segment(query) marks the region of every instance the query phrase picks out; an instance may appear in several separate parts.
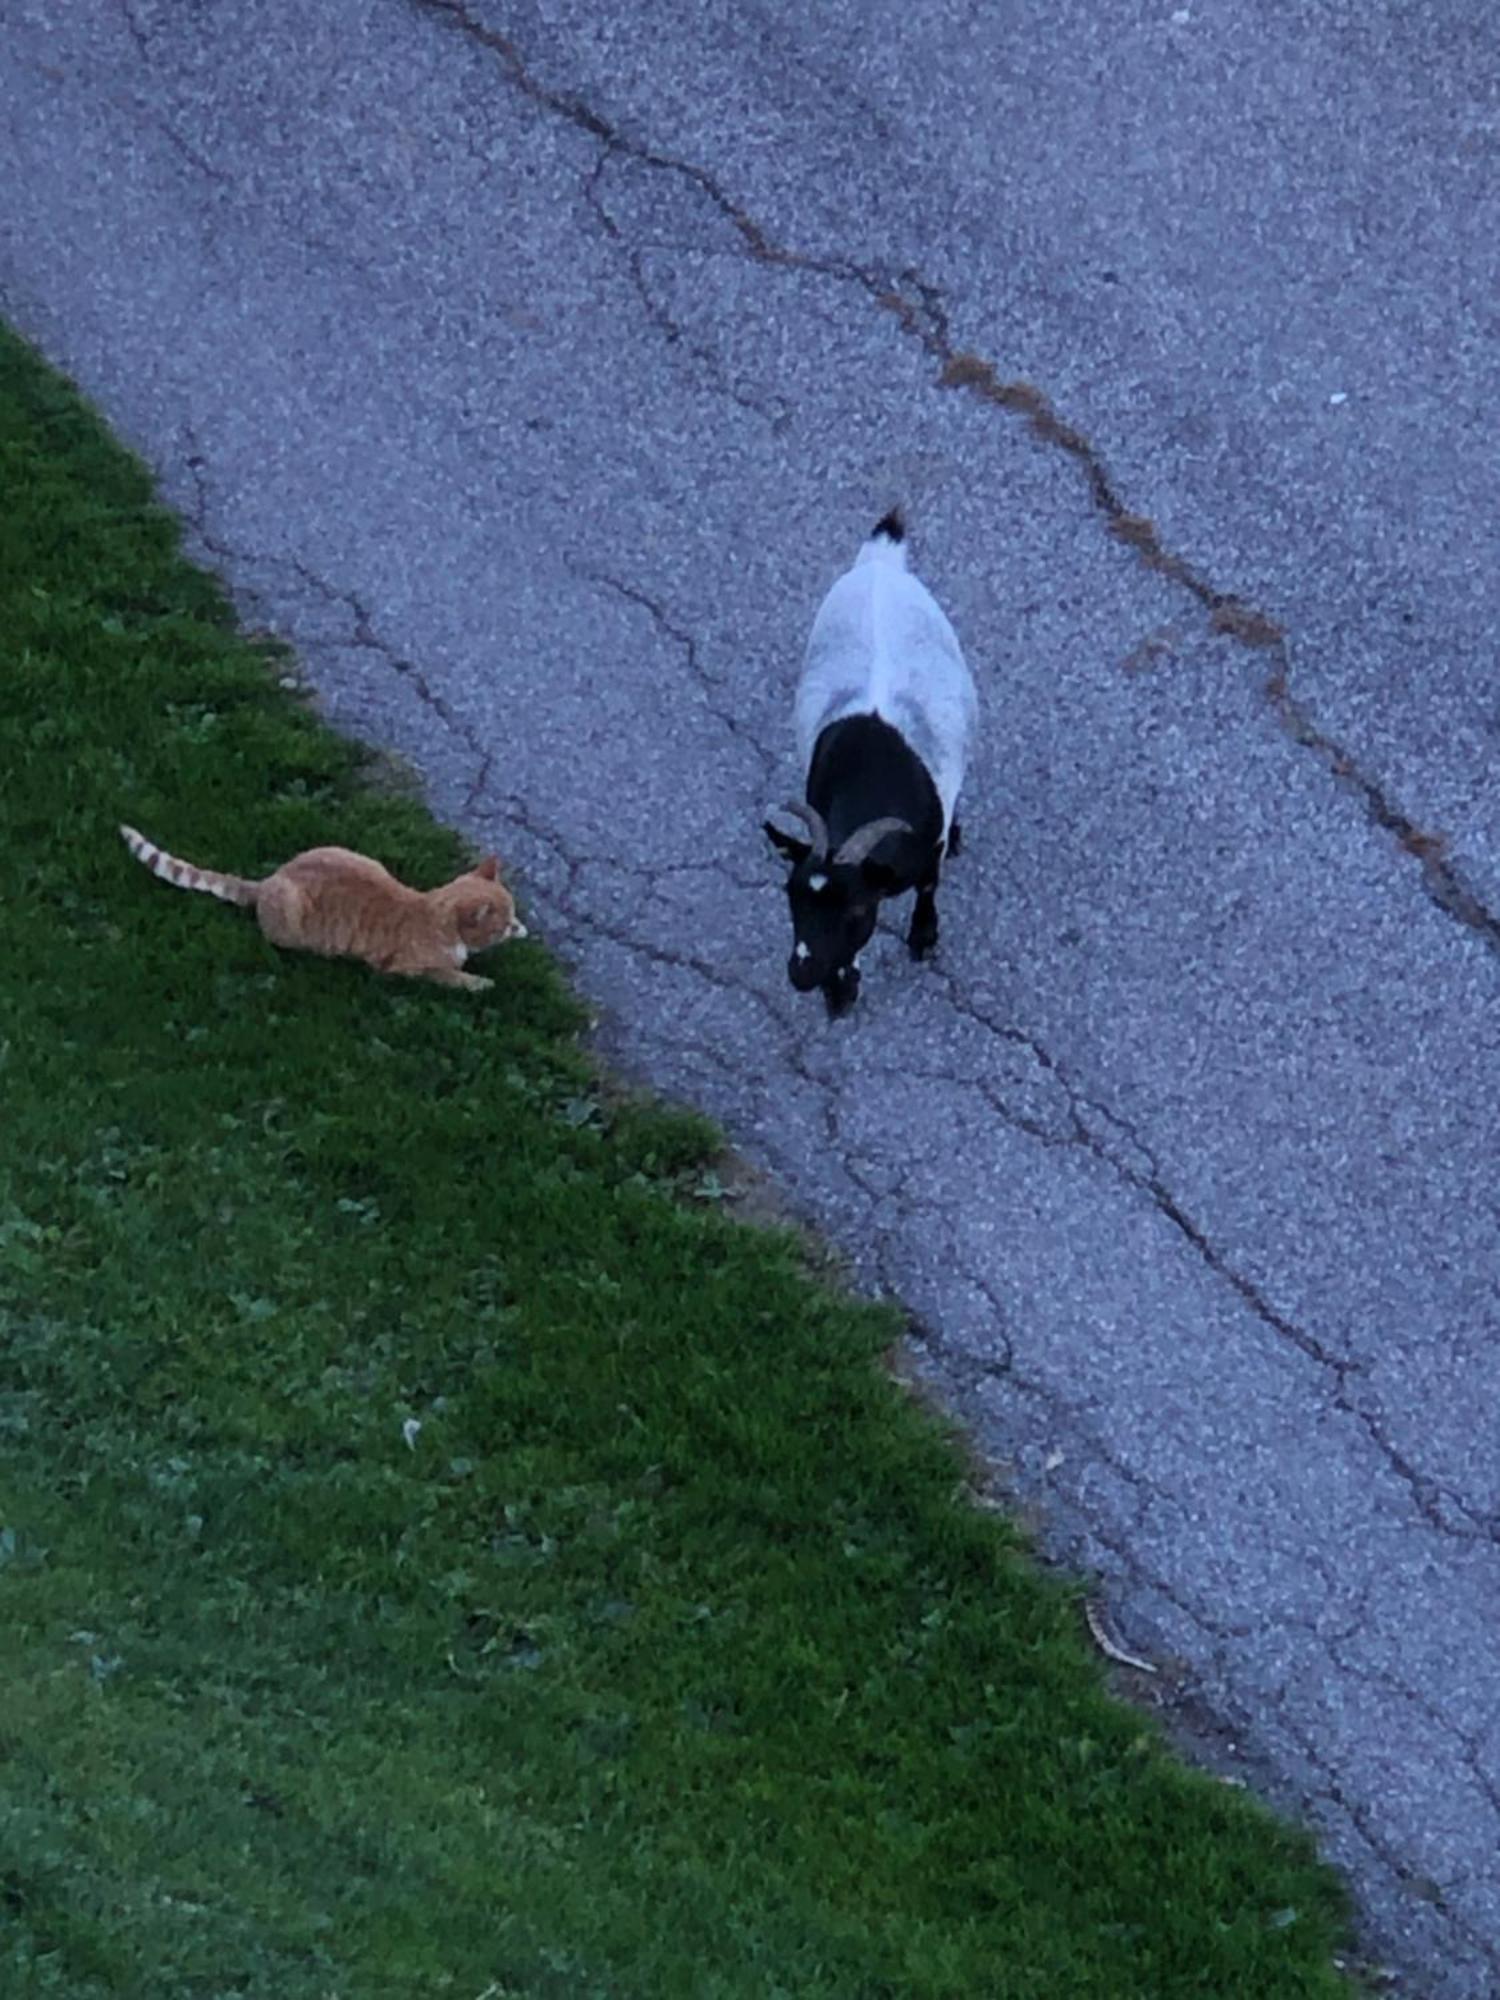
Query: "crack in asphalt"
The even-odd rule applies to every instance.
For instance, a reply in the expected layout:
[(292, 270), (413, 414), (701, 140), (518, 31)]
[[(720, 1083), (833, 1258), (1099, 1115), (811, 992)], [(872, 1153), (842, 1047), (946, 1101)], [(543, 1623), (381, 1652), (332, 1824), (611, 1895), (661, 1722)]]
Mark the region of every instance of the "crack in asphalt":
[[(1112, 1472), (1125, 1487), (1165, 1507), (1181, 1512), (1181, 1498), (1141, 1468), (1122, 1459), (1096, 1429), (1091, 1411), (1063, 1394), (1050, 1381), (1028, 1374), (1014, 1363), (1008, 1340), (1004, 1361), (992, 1361), (948, 1340), (926, 1322), (912, 1325), (911, 1338), (948, 1382), (972, 1398), (987, 1382), (1024, 1395), (1047, 1411), (1052, 1422), (1060, 1415), (1075, 1446)], [(1090, 1511), (1081, 1495), (1075, 1499), (1038, 1480), (1053, 1501), (1084, 1517), (1089, 1535), (1116, 1556), (1123, 1574), (1163, 1596), (1204, 1631), (1224, 1640), (1242, 1639), (1261, 1629), (1259, 1621), (1231, 1622), (1206, 1611), (1203, 1605), (1142, 1560), (1139, 1550), (1111, 1536), (1095, 1511)], [(1313, 1625), (1295, 1619), (1337, 1661), (1336, 1646), (1350, 1639), (1359, 1628), (1363, 1602), (1347, 1607), (1339, 1631), (1320, 1634)], [(1311, 1550), (1306, 1557), (1333, 1594), (1342, 1576)], [(1477, 1769), (1478, 1750), (1450, 1723), (1445, 1727)], [(993, 1292), (960, 1263), (961, 1276), (986, 1294), (999, 1311)], [(1479, 1774), (1487, 1794), (1500, 1812), (1500, 1797)], [(1196, 1671), (1191, 1678), (1202, 1688), (1205, 1677)], [(1389, 1680), (1390, 1687), (1406, 1692), (1397, 1681)], [(1220, 1671), (1226, 1685), (1232, 1677)]]
[[(1334, 1378), (1330, 1405), (1356, 1422), (1407, 1490), (1428, 1527), (1454, 1540), (1500, 1544), (1500, 1531), (1457, 1494), (1423, 1473), (1388, 1437), (1377, 1418), (1354, 1398), (1348, 1378), (1362, 1374), (1367, 1364), (1333, 1350), (1277, 1309), (1251, 1278), (1238, 1271), (1173, 1193), (1154, 1153), (1124, 1119), (1108, 1112), (1109, 1121), (1121, 1127), (1150, 1164), (1146, 1170), (1121, 1159), (1091, 1128), (1083, 1109), (1098, 1114), (1104, 1109), (1075, 1086), (1064, 1067), (1033, 1036), (995, 1020), (963, 990), (954, 976), (936, 965), (930, 969), (945, 982), (953, 1009), (990, 1033), (1027, 1048), (1066, 1094), (1074, 1132), (1063, 1137), (1012, 1109), (979, 1078), (944, 1076), (950, 1086), (974, 1088), (1007, 1124), (1049, 1145), (1078, 1145), (1102, 1163), (1121, 1182), (1146, 1197), (1214, 1275), (1236, 1292), (1253, 1316)], [(1445, 1503), (1464, 1517), (1460, 1526), (1445, 1513)]]
[(603, 571), (569, 563), (569, 573), (586, 582), (605, 588), (648, 613), (658, 629), (680, 648), (689, 674), (699, 691), (706, 709), (736, 741), (749, 749), (758, 762), (766, 782), (773, 776), (777, 761), (734, 710), (721, 705), (722, 685), (707, 672), (701, 660), (696, 639), (690, 631), (672, 621), (664, 607), (646, 592)]
[(249, 552), (231, 547), (214, 536), (207, 525), (208, 499), (205, 461), (192, 426), (183, 426), (182, 434), (189, 448), (184, 460), (195, 487), (196, 502), (188, 517), (200, 541), (224, 563), (251, 563), (283, 568), (295, 575), (309, 592), (348, 611), (353, 625), (349, 635), (336, 643), (348, 649), (373, 652), (386, 661), (451, 732), (463, 742), (473, 756), (479, 775), (470, 789), (470, 799), (487, 779), (494, 753), (474, 729), (430, 683), (421, 669), (376, 632), (371, 611), (352, 591), (332, 585), (295, 556)]
[[(287, 210), (287, 204), (262, 197), (285, 235), (332, 263), (341, 266), (373, 286), (382, 282), (380, 265), (358, 258), (344, 241), (318, 236)], [(185, 163), (215, 185), (239, 196), (241, 184), (192, 144), (169, 115), (154, 104), (137, 100), (138, 108), (153, 127)], [(152, 38), (140, 24), (135, 0), (119, 0), (119, 9), (142, 66), (160, 79), (165, 74), (152, 53)]]
[(691, 973), (724, 992), (752, 999), (777, 1037), (785, 1067), (807, 1085), (819, 1103), (826, 1136), (833, 1158), (849, 1181), (859, 1187), (857, 1179), (839, 1155), (835, 1105), (826, 1083), (811, 1068), (804, 1046), (768, 997), (756, 987), (727, 973), (699, 955), (666, 947), (608, 923), (596, 914), (563, 907), (563, 914), (581, 930), (590, 931), (621, 949), (652, 963)]
[(294, 556), (277, 558), (293, 570), (310, 589), (322, 595), (327, 601), (345, 606), (353, 620), (352, 634), (341, 642), (346, 648), (373, 652), (385, 660), (394, 672), (412, 687), (418, 697), (469, 750), (481, 769), (493, 754), (473, 726), (431, 685), (422, 669), (377, 633), (369, 609), (354, 592), (329, 584)]
[(194, 427), (184, 423), (180, 433), (184, 446), (183, 461), (194, 487), (195, 499), (193, 507), (185, 511), (190, 524), (199, 541), (224, 563), (233, 564), (246, 560), (244, 552), (232, 548), (214, 536), (207, 525), (209, 502), (206, 475), (207, 461), (200, 448)]
[[(1252, 1281), (1232, 1266), (1171, 1193), (1157, 1156), (1128, 1121), (1099, 1104), (1076, 1085), (1065, 1068), (1033, 1035), (994, 1019), (944, 967), (930, 968), (944, 982), (953, 1010), (993, 1035), (1026, 1049), (1065, 1094), (1072, 1127), (1071, 1134), (1060, 1135), (1014, 1111), (979, 1078), (947, 1078), (950, 1083), (978, 1088), (1005, 1122), (1052, 1145), (1078, 1145), (1100, 1160), (1119, 1180), (1145, 1194), (1216, 1275), (1236, 1291), (1255, 1316), (1319, 1364), (1336, 1371), (1358, 1367), (1350, 1358), (1335, 1354), (1276, 1309)], [(1121, 1159), (1090, 1125), (1086, 1111), (1119, 1128), (1147, 1162), (1145, 1169)]]
[(142, 61), (149, 65), (151, 61), (149, 36), (141, 23), (135, 0), (119, 0), (120, 10), (128, 32)]
[(1271, 1696), (1271, 1705), (1277, 1710), (1279, 1725), (1319, 1780), (1318, 1796), (1332, 1803), (1410, 1897), (1431, 1905), (1459, 1933), (1490, 1970), (1500, 1976), (1500, 1948), (1473, 1925), (1439, 1884), (1400, 1855), (1380, 1831), (1366, 1808), (1349, 1796), (1340, 1783), (1333, 1765), (1305, 1734), (1288, 1720), (1283, 1700)]
[(1394, 837), (1404, 851), (1419, 864), (1428, 897), (1447, 915), (1477, 935), (1490, 951), (1500, 955), (1500, 917), (1486, 906), (1447, 857), (1447, 837), (1425, 830), (1395, 803), (1379, 782), (1363, 771), (1349, 752), (1317, 724), (1307, 706), (1290, 691), (1285, 647), (1281, 647), (1278, 664), (1266, 682), (1265, 691), (1286, 733), (1299, 745), (1317, 756), (1340, 788), (1361, 800), (1371, 821)]
[[(533, 75), (513, 38), (477, 19), (465, 0), (408, 0), (411, 7), (434, 16), (500, 58), (512, 87), (602, 144), (585, 194), (611, 239), (623, 245), (622, 232), (597, 199), (597, 181), (607, 159), (617, 155), (683, 179), (698, 189), (732, 226), (752, 259), (764, 265), (818, 275), (858, 287), (939, 365), (938, 386), (964, 392), (1023, 421), (1037, 442), (1064, 453), (1079, 467), (1110, 535), (1134, 552), (1145, 566), (1191, 595), (1208, 614), (1210, 629), (1247, 649), (1271, 652), (1277, 663), (1264, 688), (1284, 731), (1294, 743), (1313, 752), (1341, 785), (1361, 798), (1375, 824), (1394, 836), (1403, 851), (1419, 862), (1424, 892), (1435, 905), (1500, 956), (1500, 921), (1448, 860), (1442, 839), (1423, 832), (1344, 746), (1314, 722), (1305, 704), (1291, 694), (1288, 637), (1276, 619), (1236, 594), (1215, 588), (1186, 558), (1165, 546), (1153, 521), (1125, 506), (1096, 447), (1081, 431), (1061, 418), (1045, 393), (1024, 379), (1003, 380), (993, 363), (954, 344), (950, 313), (940, 287), (909, 266), (892, 277), (851, 259), (816, 256), (776, 242), (709, 170), (652, 148), (622, 131), (580, 96), (549, 87)], [(684, 337), (649, 294), (640, 266), (640, 252), (626, 247), (634, 281), (650, 316), (676, 342)]]
[(1135, 552), (1144, 565), (1190, 593), (1209, 614), (1211, 630), (1254, 650), (1283, 646), (1284, 630), (1269, 616), (1233, 594), (1220, 591), (1203, 578), (1185, 558), (1165, 547), (1152, 520), (1129, 510), (1119, 496), (1096, 448), (1081, 432), (1061, 419), (1044, 393), (1026, 380), (1002, 380), (992, 363), (946, 342), (931, 344), (930, 350), (942, 364), (938, 386), (965, 391), (1011, 414), (1022, 417), (1034, 438), (1069, 455), (1083, 471), (1094, 505), (1105, 518), (1108, 533)]
[(1500, 1818), (1500, 1788), (1483, 1768), (1476, 1739), (1431, 1702), (1421, 1690), (1408, 1686), (1377, 1665), (1346, 1659), (1336, 1648), (1344, 1641), (1329, 1641), (1328, 1651), (1341, 1671), (1353, 1679), (1386, 1689), (1418, 1711), (1436, 1731), (1456, 1746), (1482, 1794), (1496, 1815)]
[(731, 379), (726, 368), (710, 346), (690, 338), (652, 291), (645, 269), (645, 250), (633, 244), (605, 205), (602, 183), (604, 171), (618, 150), (613, 144), (602, 144), (594, 166), (584, 184), (584, 198), (604, 233), (623, 256), (630, 279), (647, 319), (657, 328), (668, 345), (679, 349), (700, 365), (717, 390), (738, 406), (765, 419), (775, 430), (785, 425), (790, 411), (782, 398), (763, 399), (742, 391)]
[(341, 650), (369, 651), (385, 662), (425, 707), (465, 746), (474, 761), (474, 771), (460, 808), (465, 815), (472, 813), (483, 796), (504, 804), (509, 818), (537, 843), (550, 849), (563, 862), (571, 885), (582, 862), (571, 857), (556, 831), (537, 822), (517, 795), (489, 790), (495, 753), (466, 718), (462, 717), (432, 686), (423, 671), (376, 632), (371, 613), (355, 593), (329, 583), (297, 557), (244, 551), (225, 542), (208, 527), (209, 499), (204, 458), (192, 426), (183, 425), (184, 461), (194, 487), (194, 505), (184, 512), (197, 538), (226, 568), (247, 563), (283, 569), (295, 576), (307, 592), (349, 613), (353, 629), (345, 636), (320, 643)]
[[(748, 892), (765, 885), (736, 876), (724, 859), (644, 865), (618, 854), (574, 854), (554, 827), (539, 822), (517, 794), (492, 789), (495, 749), (433, 687), (423, 671), (376, 631), (371, 613), (356, 593), (332, 584), (296, 557), (243, 550), (226, 542), (210, 529), (206, 465), (193, 426), (183, 425), (183, 460), (194, 486), (194, 502), (183, 511), (196, 537), (226, 568), (246, 564), (284, 569), (297, 578), (306, 592), (347, 611), (353, 627), (345, 637), (318, 642), (332, 648), (372, 652), (387, 663), (417, 697), (465, 747), (475, 761), (460, 810), (469, 816), (486, 800), (525, 835), (553, 852), (565, 870), (568, 893), (552, 897), (567, 920), (638, 952), (697, 973), (726, 990), (751, 994), (761, 1003), (772, 1026), (788, 1035), (787, 1023), (757, 989), (724, 976), (706, 961), (673, 954), (608, 927), (596, 916), (574, 907), (578, 876), (587, 866), (608, 867), (651, 884), (670, 876), (715, 872)], [(648, 612), (662, 631), (683, 648), (684, 659), (710, 713), (753, 752), (768, 771), (776, 760), (747, 731), (738, 717), (717, 707), (709, 696), (719, 686), (701, 665), (694, 636), (675, 624), (663, 606), (643, 592), (601, 573), (570, 566), (573, 575), (610, 589)], [(790, 1067), (796, 1049), (789, 1039), (787, 1053)]]
[[(169, 117), (156, 106), (144, 107), (153, 126), (179, 155), (198, 172), (221, 187), (233, 187), (233, 180), (190, 143)], [(151, 37), (141, 23), (135, 0), (119, 0), (120, 13), (143, 68), (156, 72), (157, 68), (151, 49)]]
[[(1068, 1439), (1073, 1451), (1061, 1461), (1080, 1471), (1092, 1462), (1112, 1472), (1124, 1489), (1137, 1496), (1136, 1527), (1151, 1503), (1181, 1511), (1179, 1498), (1144, 1471), (1121, 1460), (1096, 1429), (1091, 1412), (1052, 1387), (1013, 1368), (1003, 1372), (979, 1367), (956, 1378), (949, 1372), (949, 1357), (921, 1337), (916, 1344), (926, 1346), (940, 1372), (972, 1395), (982, 1395), (984, 1381), (994, 1380), (1007, 1392), (1028, 1398), (1046, 1413), (1047, 1428)], [(1028, 1484), (1046, 1496), (1049, 1509), (1082, 1518), (1088, 1538), (1115, 1558), (1119, 1576), (1105, 1578), (1111, 1585), (1123, 1578), (1160, 1596), (1192, 1624), (1228, 1649), (1258, 1626), (1224, 1620), (1143, 1559), (1137, 1546), (1126, 1542), (1089, 1508), (1082, 1494), (1072, 1495), (1049, 1476), (1034, 1476)], [(1192, 1666), (1160, 1648), (1148, 1647), (1174, 1700), (1195, 1696), (1204, 1699), (1211, 1680), (1207, 1669)], [(1025, 1487), (1011, 1478), (1007, 1505), (1017, 1497), (1025, 1498)], [(1223, 1684), (1232, 1680), (1220, 1658), (1214, 1668)]]
[[(1141, 1496), (1135, 1527), (1150, 1504), (1182, 1514), (1181, 1497), (1140, 1468), (1122, 1459), (1098, 1432), (1089, 1411), (1056, 1390), (1052, 1384), (1012, 1366), (990, 1365), (938, 1337), (928, 1325), (913, 1328), (913, 1343), (928, 1354), (932, 1365), (959, 1397), (980, 1398), (987, 1382), (1027, 1397), (1048, 1414), (1049, 1426), (1060, 1416), (1070, 1448), (1066, 1461), (1077, 1473), (1079, 1458), (1107, 1467), (1124, 1488)], [(1226, 1643), (1253, 1637), (1265, 1629), (1264, 1617), (1229, 1619), (1206, 1608), (1203, 1602), (1142, 1558), (1139, 1547), (1112, 1531), (1082, 1490), (1071, 1494), (1058, 1484), (1034, 1474), (1029, 1484), (1045, 1496), (1050, 1509), (1073, 1514), (1084, 1522), (1086, 1535), (1116, 1558), (1121, 1578), (1159, 1594), (1202, 1631)], [(1289, 1616), (1282, 1621), (1288, 1628), (1300, 1629), (1342, 1669), (1346, 1664), (1337, 1649), (1359, 1634), (1369, 1589), (1342, 1609), (1336, 1629), (1324, 1632), (1313, 1618)], [(1222, 1660), (1214, 1669), (1225, 1698), (1213, 1695), (1210, 1669), (1177, 1663), (1176, 1689), (1205, 1697), (1213, 1711), (1226, 1716), (1235, 1678)], [(1481, 1768), (1479, 1747), (1448, 1721), (1443, 1732), (1456, 1744), (1485, 1796), (1500, 1816), (1500, 1793)], [(1341, 1572), (1310, 1550), (1304, 1556), (1333, 1598), (1345, 1581)], [(1442, 1720), (1417, 1693), (1389, 1675), (1381, 1675), (1384, 1685), (1423, 1706), (1435, 1721)], [(1240, 1726), (1240, 1734), (1252, 1734), (1254, 1718)], [(1375, 1678), (1366, 1668), (1351, 1668), (1350, 1673)]]
[[(157, 105), (145, 103), (142, 109), (170, 147), (195, 170), (221, 188), (233, 188), (234, 179), (194, 146)], [(152, 39), (140, 21), (140, 11), (135, 0), (120, 0), (120, 16), (126, 25), (126, 32), (134, 44), (141, 68), (160, 75), (152, 50)]]

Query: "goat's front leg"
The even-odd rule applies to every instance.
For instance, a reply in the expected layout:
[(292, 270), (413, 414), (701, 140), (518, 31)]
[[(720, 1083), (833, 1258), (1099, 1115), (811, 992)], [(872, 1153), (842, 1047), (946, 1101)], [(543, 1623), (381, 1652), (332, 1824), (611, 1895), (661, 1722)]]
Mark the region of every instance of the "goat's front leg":
[(822, 988), (829, 1018), (837, 1018), (848, 1012), (858, 996), (861, 975), (857, 966), (849, 965), (835, 971), (824, 983)]
[(935, 898), (937, 886), (937, 877), (935, 873), (931, 880), (918, 888), (907, 937), (908, 949), (912, 958), (919, 961), (928, 957), (937, 944), (939, 929)]
[(397, 966), (389, 969), (445, 986), (472, 992), (479, 992), (491, 989), (494, 983), (492, 979), (464, 971), (452, 965), (434, 964), (416, 964), (409, 966)]

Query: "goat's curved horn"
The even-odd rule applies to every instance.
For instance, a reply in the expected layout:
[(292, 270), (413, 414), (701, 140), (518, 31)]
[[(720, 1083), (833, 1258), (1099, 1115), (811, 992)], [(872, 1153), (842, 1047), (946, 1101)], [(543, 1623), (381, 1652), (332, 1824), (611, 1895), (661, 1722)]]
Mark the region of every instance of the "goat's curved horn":
[(887, 816), (870, 822), (859, 828), (845, 840), (833, 858), (836, 865), (856, 866), (864, 862), (879, 842), (887, 835), (893, 833), (910, 833), (912, 829), (907, 821)]
[(822, 860), (827, 855), (829, 843), (829, 833), (823, 817), (807, 804), (789, 800), (777, 809), (803, 822), (807, 827), (811, 838), (813, 858)]

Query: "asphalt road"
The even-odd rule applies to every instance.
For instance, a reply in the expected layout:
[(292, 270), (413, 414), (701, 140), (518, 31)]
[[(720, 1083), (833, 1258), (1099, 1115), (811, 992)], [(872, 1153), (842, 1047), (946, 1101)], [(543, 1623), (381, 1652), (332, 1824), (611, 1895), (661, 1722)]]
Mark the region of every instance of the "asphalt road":
[[(4, 0), (0, 307), (83, 385), (150, 462), (250, 617), (294, 640), (333, 720), (416, 761), (435, 805), (517, 865), (533, 921), (575, 965), (611, 1054), (707, 1109), (918, 1322), (915, 1363), (957, 1407), (1057, 1553), (1096, 1572), (1116, 1633), (1164, 1669), (1150, 1687), (1209, 1755), (1309, 1820), (1358, 1886), (1369, 1944), (1426, 2000), (1500, 1993), (1500, 1210), (1495, 1151), (1500, 1033), (1500, 570), (1500, 55), (1487, 8), (1454, 0), (1059, 0), (1054, 6), (709, 4), (379, 0), (374, 5)], [(847, 1023), (785, 985), (789, 926), (759, 817), (794, 786), (789, 699), (812, 609), (881, 510), (907, 504), (915, 559), (963, 635), (986, 710), (936, 964), (914, 968), (884, 931)]]

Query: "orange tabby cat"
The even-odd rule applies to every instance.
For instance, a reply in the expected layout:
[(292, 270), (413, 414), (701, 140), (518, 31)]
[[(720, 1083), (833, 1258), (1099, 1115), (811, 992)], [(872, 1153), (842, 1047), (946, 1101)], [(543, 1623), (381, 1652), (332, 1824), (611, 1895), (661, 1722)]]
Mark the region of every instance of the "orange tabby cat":
[(478, 992), (494, 982), (462, 970), (468, 956), (503, 941), (526, 936), (493, 855), (450, 882), (424, 893), (404, 886), (375, 860), (341, 847), (320, 847), (301, 853), (260, 882), (199, 868), (164, 853), (131, 827), (119, 828), (132, 853), (161, 879), (254, 909), (263, 933), (274, 945), (332, 956), (353, 956), (382, 972), (420, 977)]

